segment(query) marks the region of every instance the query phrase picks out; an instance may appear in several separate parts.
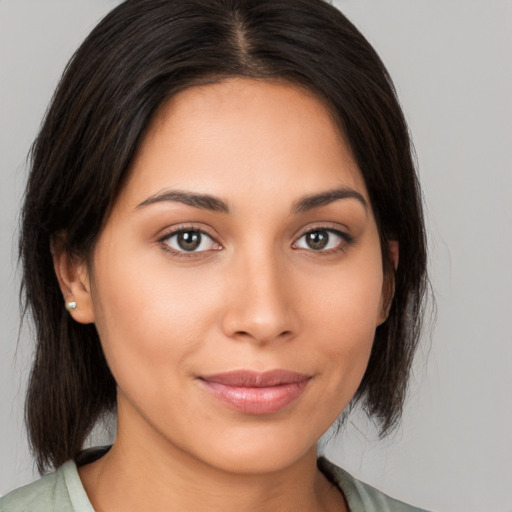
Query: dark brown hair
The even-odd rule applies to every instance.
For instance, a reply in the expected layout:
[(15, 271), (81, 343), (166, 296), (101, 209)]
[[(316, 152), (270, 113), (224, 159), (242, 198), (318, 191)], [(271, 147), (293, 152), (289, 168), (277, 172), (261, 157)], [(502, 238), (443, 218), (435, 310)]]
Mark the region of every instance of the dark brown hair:
[(369, 43), (339, 11), (323, 0), (128, 0), (117, 7), (100, 22), (74, 55), (61, 80), (31, 153), (31, 169), (23, 207), (20, 253), (23, 264), (23, 312), (30, 311), (36, 327), (37, 345), (26, 401), (26, 419), (31, 443), (40, 471), (60, 465), (81, 451), (84, 439), (101, 416), (115, 407), (116, 385), (105, 360), (95, 326), (76, 323), (64, 309), (50, 254), (50, 239), (65, 232), (65, 248), (69, 253), (88, 257), (127, 174), (133, 155), (157, 107), (174, 93), (199, 83), (219, 81), (231, 75), (298, 83), (316, 93), (334, 113), (364, 177), (380, 234), (385, 274), (391, 284), (394, 271), (388, 249), (389, 239), (400, 241), (400, 261), (394, 276), (394, 296), (387, 321), (377, 328), (369, 364), (353, 402), (361, 403), (369, 415), (375, 418), (385, 435), (400, 418), (411, 363), (420, 333), (426, 278), (426, 247), (420, 196), (407, 127), (386, 69)]

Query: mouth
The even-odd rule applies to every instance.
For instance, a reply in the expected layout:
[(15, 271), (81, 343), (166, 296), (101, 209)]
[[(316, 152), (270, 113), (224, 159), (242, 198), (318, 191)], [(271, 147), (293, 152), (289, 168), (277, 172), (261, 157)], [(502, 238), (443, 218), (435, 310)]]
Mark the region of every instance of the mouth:
[(242, 370), (205, 376), (198, 379), (204, 389), (227, 406), (243, 413), (259, 415), (264, 414), (270, 414), (278, 412), (297, 399), (302, 393), (311, 379), (310, 375), (280, 369), (263, 372), (256, 372), (248, 370)]

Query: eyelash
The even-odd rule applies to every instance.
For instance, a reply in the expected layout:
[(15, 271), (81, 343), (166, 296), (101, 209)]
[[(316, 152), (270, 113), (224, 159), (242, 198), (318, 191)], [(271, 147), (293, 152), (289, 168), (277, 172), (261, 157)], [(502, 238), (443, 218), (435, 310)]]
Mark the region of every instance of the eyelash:
[[(348, 234), (340, 230), (326, 226), (319, 226), (309, 229), (301, 235), (293, 245), (296, 250), (306, 250), (318, 255), (329, 255), (344, 252), (348, 247), (354, 243), (354, 238)], [(324, 232), (329, 234), (328, 243), (331, 242), (330, 238), (333, 234), (341, 240), (333, 248), (316, 250), (311, 248), (306, 248), (296, 247), (297, 243), (306, 236), (317, 232)]]
[[(195, 257), (199, 254), (211, 251), (217, 251), (223, 248), (212, 236), (202, 229), (194, 226), (181, 226), (172, 230), (157, 240), (165, 251), (169, 252), (174, 256), (180, 258), (188, 258)], [(319, 226), (307, 230), (298, 237), (292, 246), (296, 250), (304, 250), (309, 251), (315, 254), (328, 255), (343, 252), (354, 243), (354, 238), (346, 233), (334, 228), (325, 226)], [(199, 251), (193, 250), (191, 251), (181, 250), (170, 247), (169, 240), (180, 235), (187, 233), (197, 233), (202, 237), (208, 237), (216, 247), (214, 249), (210, 249)], [(316, 232), (324, 232), (329, 234), (329, 237), (334, 235), (341, 240), (336, 247), (316, 250), (311, 248), (303, 247), (297, 247), (298, 242), (306, 236)], [(331, 242), (330, 237), (327, 243)], [(200, 245), (203, 243), (202, 239)]]
[[(187, 233), (198, 233), (202, 237), (208, 237), (216, 247), (215, 249), (209, 249), (215, 251), (220, 250), (222, 247), (213, 237), (204, 230), (198, 227), (192, 225), (190, 226), (182, 226), (173, 229), (157, 240), (164, 250), (179, 258), (184, 258), (197, 257), (198, 254), (208, 252), (208, 250), (198, 251), (190, 251), (174, 249), (169, 245), (169, 241), (174, 237)], [(201, 239), (201, 244), (204, 242)]]

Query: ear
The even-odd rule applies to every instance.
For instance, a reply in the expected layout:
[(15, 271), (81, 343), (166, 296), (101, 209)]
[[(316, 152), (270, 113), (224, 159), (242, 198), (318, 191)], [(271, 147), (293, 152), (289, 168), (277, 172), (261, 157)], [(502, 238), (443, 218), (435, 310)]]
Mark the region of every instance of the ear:
[(398, 240), (392, 240), (388, 242), (389, 253), (390, 253), (392, 264), (393, 262), (394, 270), (396, 271), (399, 261), (399, 244)]
[(384, 264), (384, 277), (380, 308), (380, 312), (377, 325), (382, 324), (388, 317), (394, 295), (395, 287), (395, 272), (398, 266), (399, 260), (399, 242), (396, 240), (392, 240), (388, 242), (389, 260), (388, 259), (389, 264)]
[(69, 311), (74, 320), (80, 323), (87, 324), (94, 322), (94, 313), (88, 266), (83, 258), (79, 258), (71, 255), (65, 250), (64, 235), (54, 235), (51, 240), (51, 250), (55, 272), (64, 300), (63, 308), (67, 302), (76, 302), (77, 308)]

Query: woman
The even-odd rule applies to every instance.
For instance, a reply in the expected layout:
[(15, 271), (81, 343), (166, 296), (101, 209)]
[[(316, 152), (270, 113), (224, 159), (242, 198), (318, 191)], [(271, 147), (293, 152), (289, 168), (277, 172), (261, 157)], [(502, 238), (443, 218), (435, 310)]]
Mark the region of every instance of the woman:
[[(316, 442), (338, 417), (359, 402), (380, 425), (383, 436), (399, 421), (410, 366), (419, 335), (426, 277), (425, 244), (420, 198), (407, 129), (386, 70), (366, 40), (336, 9), (321, 0), (128, 0), (112, 11), (87, 38), (68, 66), (35, 144), (23, 212), (21, 243), (26, 303), (36, 323), (38, 344), (27, 397), (26, 413), (30, 439), (41, 472), (53, 468), (58, 471), (0, 500), (0, 510), (320, 510), (325, 511), (418, 510), (383, 495), (317, 455)], [(83, 452), (84, 439), (101, 417), (115, 409), (118, 421), (117, 437), (111, 448)]]

